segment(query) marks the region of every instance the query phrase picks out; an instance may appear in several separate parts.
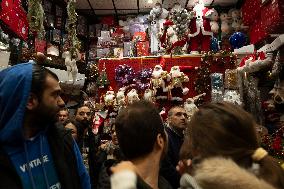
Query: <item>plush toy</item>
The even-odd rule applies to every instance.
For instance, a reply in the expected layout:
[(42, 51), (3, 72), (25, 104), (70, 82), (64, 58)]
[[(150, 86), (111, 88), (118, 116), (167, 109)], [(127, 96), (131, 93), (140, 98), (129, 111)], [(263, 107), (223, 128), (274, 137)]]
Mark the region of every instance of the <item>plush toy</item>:
[(154, 102), (154, 98), (153, 91), (150, 89), (146, 89), (144, 93), (144, 100), (152, 102)]
[(196, 106), (195, 101), (203, 96), (204, 96), (207, 94), (205, 93), (198, 95), (191, 98), (187, 98), (185, 102), (184, 103), (184, 108), (188, 116), (188, 117), (189, 122), (194, 113), (198, 111), (198, 107)]
[(170, 80), (170, 76), (168, 75), (167, 71), (164, 71), (161, 65), (156, 65), (154, 68), (153, 73), (152, 71), (151, 86), (152, 86), (154, 91), (154, 95), (156, 96), (156, 99), (167, 99), (167, 94), (165, 93), (169, 91), (168, 90), (166, 87), (166, 81), (168, 81)]
[(181, 71), (179, 66), (173, 66), (170, 71), (171, 81), (169, 86), (171, 95), (171, 100), (174, 101), (181, 101), (183, 100), (182, 96), (187, 94), (189, 91), (190, 90), (186, 87), (183, 87), (183, 83), (186, 82), (190, 81), (189, 80), (188, 76), (187, 76), (182, 72)]
[(76, 59), (72, 57), (71, 58), (71, 53), (69, 51), (65, 51), (62, 55), (63, 58), (65, 58), (65, 65), (67, 68), (67, 72), (68, 78), (70, 74), (72, 75), (73, 83), (75, 83), (77, 77), (78, 71), (78, 69), (76, 63)]
[(129, 105), (135, 102), (140, 100), (136, 89), (131, 89), (127, 94), (127, 104)]
[(231, 26), (234, 31), (240, 31), (242, 27), (242, 21), (241, 14), (240, 10), (236, 9), (230, 9), (228, 13), (229, 18), (231, 18)]
[(218, 33), (219, 31), (219, 22), (218, 24), (219, 17), (218, 12), (213, 8), (211, 9), (213, 12), (210, 17), (211, 22), (210, 20), (211, 31), (214, 33)]
[[(205, 7), (204, 8), (204, 4), (203, 0), (199, 0), (197, 4), (194, 6), (193, 11), (195, 12), (195, 16), (191, 21), (189, 25), (189, 28), (190, 32), (188, 36), (190, 39), (189, 49), (191, 52), (191, 54), (198, 54), (198, 50), (205, 51), (209, 51), (210, 49), (210, 41), (211, 37), (213, 34), (211, 31), (210, 22), (210, 18), (214, 11)], [(201, 45), (201, 48), (199, 48), (199, 45)]]
[(126, 87), (123, 87), (119, 89), (116, 95), (116, 101), (118, 106), (121, 107), (125, 106), (126, 105), (126, 101), (125, 94)]
[(113, 90), (111, 89), (107, 91), (104, 97), (104, 100), (105, 106), (109, 107), (113, 107), (115, 105), (116, 101), (115, 94)]
[(156, 3), (152, 10), (150, 12), (148, 19), (150, 23), (150, 28), (149, 26), (150, 32), (150, 44), (151, 54), (157, 54), (161, 45), (159, 44), (158, 35), (162, 30), (163, 26), (163, 23), (167, 20), (165, 20), (168, 15), (168, 11), (165, 9), (161, 7), (163, 6), (159, 3)]
[(221, 27), (222, 35), (226, 35), (230, 33), (229, 18), (229, 17), (227, 13), (221, 13), (220, 16), (221, 23)]

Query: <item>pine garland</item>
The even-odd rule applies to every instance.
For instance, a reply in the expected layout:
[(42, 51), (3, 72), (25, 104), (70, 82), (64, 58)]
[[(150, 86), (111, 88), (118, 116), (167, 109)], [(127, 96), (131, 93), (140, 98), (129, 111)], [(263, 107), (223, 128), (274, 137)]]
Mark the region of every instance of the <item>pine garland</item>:
[(44, 11), (42, 5), (42, 0), (29, 0), (28, 3), (28, 16), (27, 14), (29, 24), (29, 28), (30, 34), (35, 36), (36, 38), (40, 39), (44, 39), (45, 35), (45, 32), (43, 24), (44, 16)]
[(68, 29), (67, 27), (68, 34), (68, 38), (70, 46), (70, 51), (72, 56), (76, 56), (76, 51), (79, 50), (81, 45), (79, 40), (78, 40), (76, 31), (77, 17), (78, 16), (76, 12), (76, 0), (69, 0), (68, 4), (67, 5), (68, 23)]

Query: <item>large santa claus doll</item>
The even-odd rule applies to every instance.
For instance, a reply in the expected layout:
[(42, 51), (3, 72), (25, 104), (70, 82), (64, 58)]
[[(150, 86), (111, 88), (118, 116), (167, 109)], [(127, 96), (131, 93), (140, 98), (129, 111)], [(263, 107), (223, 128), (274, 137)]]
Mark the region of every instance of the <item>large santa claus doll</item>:
[(154, 68), (153, 73), (152, 71), (151, 85), (154, 91), (154, 96), (155, 94), (156, 99), (167, 99), (167, 95), (168, 89), (166, 87), (166, 81), (169, 81), (170, 79), (170, 77), (167, 72), (168, 71), (164, 71), (161, 65), (156, 65)]
[(195, 15), (192, 19), (189, 25), (190, 32), (188, 36), (189, 38), (189, 44), (188, 49), (191, 53), (192, 54), (198, 54), (200, 50), (201, 51), (209, 51), (210, 49), (210, 41), (213, 34), (213, 32), (211, 32), (210, 19), (212, 13), (213, 15), (214, 11), (205, 7), (204, 6), (203, 0), (198, 0), (198, 3), (194, 6), (193, 10), (195, 14)]
[[(171, 69), (170, 73), (171, 79), (170, 85), (169, 87), (170, 91), (170, 96), (172, 101), (181, 101), (183, 100), (183, 96), (187, 94), (189, 91), (189, 89), (188, 88), (183, 86), (183, 85), (184, 82), (188, 82), (189, 80), (188, 76), (184, 74), (181, 70), (179, 66), (173, 66)], [(194, 67), (190, 67), (190, 69), (194, 69)]]

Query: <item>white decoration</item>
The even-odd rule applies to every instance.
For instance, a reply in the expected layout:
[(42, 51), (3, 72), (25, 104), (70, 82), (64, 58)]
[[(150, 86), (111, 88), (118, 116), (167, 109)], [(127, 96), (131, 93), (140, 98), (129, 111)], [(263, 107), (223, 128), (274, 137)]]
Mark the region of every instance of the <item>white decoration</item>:
[(127, 94), (127, 103), (130, 104), (134, 103), (135, 102), (140, 100), (136, 89), (131, 89)]
[(62, 56), (64, 59), (65, 57), (65, 65), (67, 68), (67, 74), (68, 78), (70, 74), (72, 75), (73, 83), (75, 83), (77, 77), (78, 71), (78, 69), (76, 63), (76, 59), (72, 59), (71, 54), (69, 51), (67, 51), (63, 53)]

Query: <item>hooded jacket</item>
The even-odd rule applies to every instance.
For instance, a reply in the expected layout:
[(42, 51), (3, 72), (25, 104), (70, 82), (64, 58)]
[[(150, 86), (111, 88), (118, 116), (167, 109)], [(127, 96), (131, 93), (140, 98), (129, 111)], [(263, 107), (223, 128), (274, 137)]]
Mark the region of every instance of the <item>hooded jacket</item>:
[(76, 189), (83, 188), (90, 188), (90, 182), (88, 174), (84, 166), (79, 150), (70, 133), (64, 130), (64, 128), (50, 123), (40, 123), (47, 126), (34, 137), (28, 140), (23, 137), (23, 124), (26, 107), (31, 88), (33, 63), (29, 63), (19, 64), (15, 66), (8, 68), (0, 72), (0, 171), (0, 188), (44, 189), (49, 188), (55, 189), (60, 188)]
[(219, 158), (210, 158), (205, 160), (196, 166), (196, 170), (192, 177), (188, 174), (184, 174), (181, 178), (180, 183), (181, 186), (180, 189), (223, 189), (276, 189), (265, 181), (261, 179), (256, 177), (253, 173), (237, 165), (236, 163), (229, 159)]

